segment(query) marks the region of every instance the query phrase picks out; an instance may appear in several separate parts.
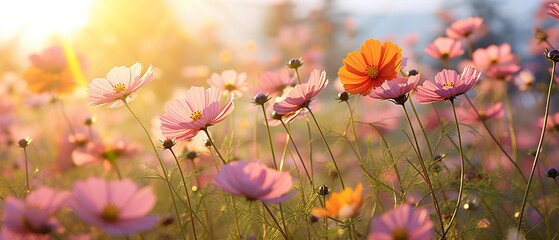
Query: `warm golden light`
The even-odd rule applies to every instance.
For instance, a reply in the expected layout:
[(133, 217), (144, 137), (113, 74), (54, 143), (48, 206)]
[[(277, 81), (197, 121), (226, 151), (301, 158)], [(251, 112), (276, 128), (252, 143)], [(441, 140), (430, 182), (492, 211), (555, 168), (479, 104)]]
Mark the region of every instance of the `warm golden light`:
[(71, 0), (58, 0), (40, 1), (28, 0), (12, 1), (0, 0), (0, 22), (5, 23), (0, 26), (2, 37), (9, 37), (18, 34), (22, 34), (29, 38), (33, 38), (33, 40), (41, 40), (54, 35), (61, 36), (69, 35), (73, 31), (84, 25), (88, 19), (89, 10), (94, 0), (81, 0), (77, 1)]

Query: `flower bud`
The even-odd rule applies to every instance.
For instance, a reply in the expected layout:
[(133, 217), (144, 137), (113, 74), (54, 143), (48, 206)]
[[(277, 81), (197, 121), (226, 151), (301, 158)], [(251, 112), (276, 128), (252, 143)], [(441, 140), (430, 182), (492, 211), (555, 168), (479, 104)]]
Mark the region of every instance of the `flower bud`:
[(554, 49), (550, 51), (547, 49), (545, 49), (544, 53), (547, 58), (551, 61), (555, 62), (559, 62), (559, 50), (555, 49)]
[(289, 60), (287, 64), (288, 67), (293, 69), (297, 69), (303, 65), (304, 61), (303, 62), (301, 58), (294, 58), (290, 60)]
[(176, 140), (174, 139), (166, 139), (160, 143), (162, 143), (162, 148), (165, 149), (172, 149), (172, 147), (176, 144)]
[(335, 98), (341, 102), (344, 102), (349, 100), (349, 93), (344, 91), (344, 92), (339, 93), (337, 98)]
[(331, 190), (327, 187), (329, 186), (323, 185), (319, 187), (317, 192), (318, 192), (319, 195), (324, 196), (328, 195), (329, 194)]
[(559, 171), (555, 168), (551, 168), (549, 169), (545, 172), (545, 174), (546, 176), (551, 178), (555, 178), (559, 175)]
[(198, 154), (194, 151), (188, 151), (185, 156), (186, 156), (187, 159), (192, 160), (196, 159), (198, 156)]
[(420, 73), (416, 70), (414, 69), (410, 70), (407, 72), (408, 77), (409, 76), (414, 76)]
[(18, 141), (18, 146), (22, 148), (26, 148), (32, 141), (31, 138), (27, 137)]
[(269, 101), (270, 99), (266, 94), (262, 93), (257, 93), (253, 99), (253, 103), (257, 105), (262, 105)]

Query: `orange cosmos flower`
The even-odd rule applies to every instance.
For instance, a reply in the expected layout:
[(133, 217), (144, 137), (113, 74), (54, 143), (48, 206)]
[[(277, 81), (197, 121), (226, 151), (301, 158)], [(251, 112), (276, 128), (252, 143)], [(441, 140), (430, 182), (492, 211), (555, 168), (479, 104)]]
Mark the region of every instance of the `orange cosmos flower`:
[(326, 208), (316, 208), (311, 211), (312, 215), (319, 217), (330, 217), (335, 218), (342, 221), (348, 218), (357, 216), (362, 205), (362, 191), (363, 187), (361, 183), (359, 183), (354, 191), (350, 188), (346, 188), (341, 192), (337, 193), (333, 193), (326, 202)]
[(340, 80), (343, 85), (345, 90), (350, 93), (355, 94), (367, 95), (374, 88), (380, 86), (384, 81), (395, 79), (401, 67), (402, 56), (400, 47), (391, 42), (386, 42), (382, 44), (379, 40), (369, 39), (361, 46), (360, 51), (355, 51), (348, 53), (346, 57), (343, 61), (344, 65), (339, 69), (338, 73)]

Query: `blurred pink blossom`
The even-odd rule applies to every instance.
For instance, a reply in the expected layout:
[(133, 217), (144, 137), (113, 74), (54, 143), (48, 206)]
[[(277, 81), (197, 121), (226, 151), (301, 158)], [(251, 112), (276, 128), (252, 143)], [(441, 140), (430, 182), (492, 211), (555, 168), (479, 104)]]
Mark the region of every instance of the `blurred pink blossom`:
[(263, 93), (268, 94), (271, 96), (282, 96), (284, 91), (287, 87), (292, 86), (296, 81), (296, 75), (290, 76), (289, 73), (289, 69), (285, 68), (280, 69), (282, 70), (274, 71), (269, 71), (262, 74), (259, 79), (258, 86), (254, 92), (257, 93)]
[(546, 13), (550, 16), (556, 19), (559, 19), (559, 3), (555, 2), (551, 2), (553, 3), (549, 3), (548, 6)]
[[(505, 112), (502, 106), (502, 102), (498, 102), (488, 106), (486, 109), (484, 109), (477, 107), (475, 109), (468, 105), (468, 107), (463, 107), (457, 108), (457, 114), (459, 118), (462, 123), (472, 124), (477, 122), (490, 120), (499, 119), (503, 117)], [(477, 108), (477, 113), (475, 112)]]
[(469, 38), (480, 28), (483, 23), (483, 19), (479, 17), (470, 17), (463, 19), (457, 20), (454, 22), (446, 29), (446, 33), (448, 37), (457, 39), (464, 38)]
[(443, 37), (438, 37), (431, 43), (425, 48), (425, 52), (430, 56), (434, 58), (441, 59), (449, 59), (458, 57), (464, 54), (464, 51), (462, 47), (462, 41), (451, 38)]
[(156, 197), (151, 187), (144, 187), (139, 190), (134, 182), (128, 179), (113, 181), (109, 182), (103, 179), (97, 178), (90, 178), (83, 181), (79, 181), (75, 183), (70, 197), (68, 203), (78, 217), (85, 222), (99, 227), (109, 234), (118, 236), (131, 235), (141, 231), (145, 231), (154, 227), (158, 220), (158, 216), (148, 215), (156, 203)]
[(214, 180), (215, 186), (230, 194), (244, 196), (250, 200), (260, 200), (264, 202), (279, 203), (286, 201), (294, 195), (287, 192), (291, 190), (293, 184), (291, 175), (287, 172), (278, 171), (267, 167), (261, 163), (256, 161), (249, 162), (243, 161), (236, 161), (223, 166)]
[(372, 219), (368, 237), (369, 240), (381, 240), (402, 239), (425, 240), (430, 240), (434, 238), (433, 222), (430, 219), (429, 213), (427, 209), (415, 209), (411, 204), (404, 203), (398, 207), (387, 212), (378, 217)]
[(231, 93), (235, 93), (236, 96), (241, 97), (248, 89), (247, 74), (243, 72), (244, 73), (238, 73), (234, 70), (225, 70), (220, 74), (212, 73), (210, 77), (207, 81), (210, 86), (220, 89), (224, 95), (228, 95)]

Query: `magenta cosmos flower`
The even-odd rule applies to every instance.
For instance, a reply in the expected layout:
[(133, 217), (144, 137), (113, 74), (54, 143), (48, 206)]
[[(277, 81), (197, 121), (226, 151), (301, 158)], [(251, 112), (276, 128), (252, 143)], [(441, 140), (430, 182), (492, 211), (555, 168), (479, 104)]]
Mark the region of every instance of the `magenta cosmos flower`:
[(434, 58), (441, 59), (449, 59), (461, 56), (465, 52), (462, 48), (462, 41), (451, 38), (443, 37), (438, 37), (430, 44), (425, 48), (425, 52), (429, 55)]
[(416, 76), (411, 76), (407, 78), (399, 78), (389, 81), (384, 82), (381, 86), (375, 88), (370, 92), (369, 97), (376, 99), (387, 100), (391, 100), (398, 104), (402, 104), (408, 99), (407, 93), (414, 89), (418, 83), (421, 75), (414, 75)]
[(311, 74), (308, 82), (301, 84), (295, 86), (282, 101), (275, 103), (273, 106), (274, 111), (279, 114), (288, 114), (296, 111), (302, 108), (308, 107), (311, 102), (315, 96), (319, 94), (326, 86), (328, 82), (325, 71), (320, 72), (315, 69)]
[(235, 161), (222, 167), (220, 171), (214, 180), (214, 185), (228, 193), (239, 196), (244, 196), (250, 200), (260, 200), (264, 202), (279, 203), (286, 201), (294, 195), (288, 193), (293, 185), (291, 175), (287, 172), (278, 171), (267, 167), (259, 162)]
[(223, 107), (220, 107), (221, 92), (218, 88), (212, 87), (205, 90), (203, 87), (191, 87), (187, 92), (185, 98), (173, 100), (167, 107), (167, 114), (160, 115), (162, 133), (167, 139), (188, 140), (196, 136), (200, 130), (206, 129), (206, 128), (224, 120), (234, 109), (233, 101), (235, 96), (233, 93)]
[(4, 211), (2, 220), (4, 224), (0, 237), (0, 239), (33, 239), (48, 236), (49, 233), (62, 231), (62, 227), (59, 223), (53, 216), (63, 205), (70, 194), (66, 192), (58, 192), (52, 189), (43, 186), (32, 192), (30, 194), (25, 201), (14, 197), (7, 197), (4, 203)]
[(548, 8), (546, 12), (548, 15), (556, 19), (559, 19), (559, 3), (555, 2), (551, 2), (553, 3), (549, 3)]
[(80, 181), (76, 182), (73, 188), (71, 196), (68, 201), (69, 205), (80, 219), (88, 223), (99, 227), (109, 234), (121, 236), (134, 234), (138, 232), (148, 230), (154, 227), (158, 220), (157, 216), (147, 215), (153, 208), (156, 202), (155, 195), (150, 187), (138, 188), (135, 183), (128, 179), (120, 180), (109, 182), (103, 179), (97, 178), (90, 178), (84, 181)]
[(434, 82), (430, 81), (425, 81), (422, 86), (417, 86), (417, 93), (415, 95), (419, 102), (425, 104), (445, 100), (452, 100), (457, 96), (465, 93), (474, 87), (481, 77), (481, 73), (470, 66), (467, 66), (460, 75), (453, 70), (444, 69), (435, 76)]
[(153, 73), (151, 64), (143, 75), (141, 75), (142, 65), (137, 62), (129, 68), (122, 66), (112, 68), (107, 74), (106, 78), (96, 78), (89, 84), (87, 102), (94, 106), (108, 104), (109, 108), (119, 107), (123, 105), (123, 101), (129, 102), (134, 99), (134, 94), (142, 87), (153, 79)]
[(432, 240), (434, 236), (433, 226), (434, 226), (433, 222), (430, 220), (428, 212), (426, 209), (417, 209), (408, 204), (404, 204), (391, 210), (372, 220), (368, 237), (369, 240), (388, 240), (399, 239), (422, 240)]
[(461, 19), (456, 21), (451, 24), (451, 26), (446, 29), (446, 33), (448, 37), (453, 38), (459, 39), (460, 38), (467, 38), (471, 36), (483, 23), (483, 19), (479, 17), (468, 17), (470, 18)]
[(208, 80), (208, 84), (213, 87), (215, 87), (222, 90), (224, 94), (228, 95), (230, 93), (235, 93), (238, 97), (242, 96), (242, 92), (244, 92), (248, 90), (247, 74), (243, 72), (238, 74), (235, 70), (224, 70), (221, 74), (213, 73)]

